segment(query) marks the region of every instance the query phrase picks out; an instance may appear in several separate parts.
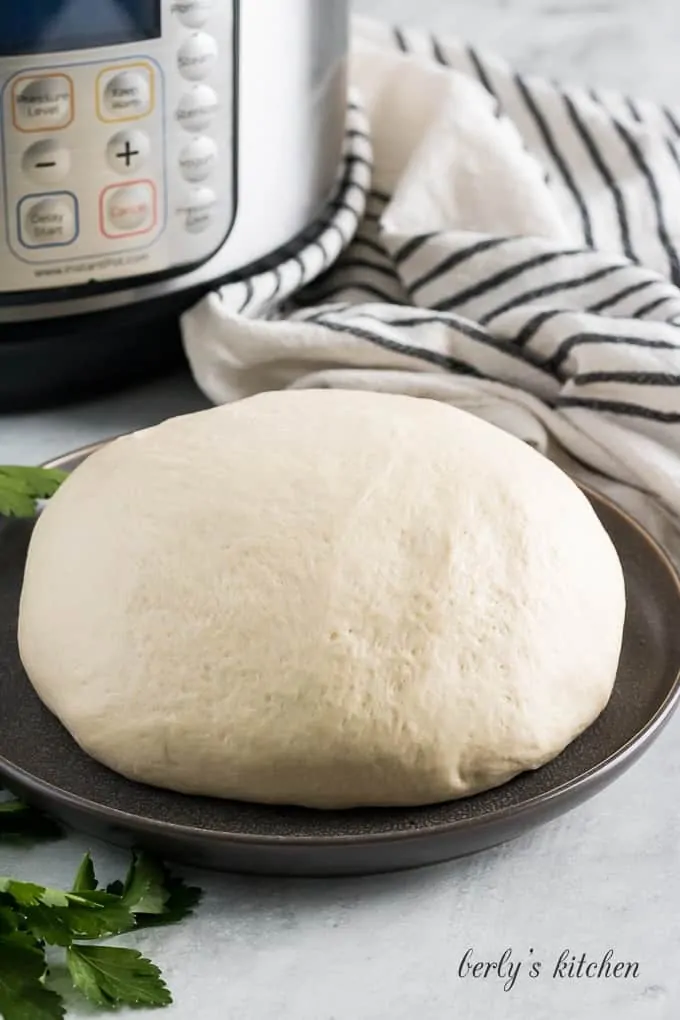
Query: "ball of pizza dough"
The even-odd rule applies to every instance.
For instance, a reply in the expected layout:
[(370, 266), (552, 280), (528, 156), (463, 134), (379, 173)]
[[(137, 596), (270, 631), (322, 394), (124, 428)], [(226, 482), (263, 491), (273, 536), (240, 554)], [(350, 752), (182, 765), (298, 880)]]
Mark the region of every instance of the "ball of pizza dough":
[(32, 536), (21, 601), (19, 632), (21, 659), (38, 695), (91, 756), (130, 779), (187, 793), (327, 809), (372, 805), (417, 805), (459, 798), (493, 787), (558, 755), (606, 706), (615, 681), (625, 612), (624, 580), (617, 553), (586, 497), (562, 471), (527, 445), (467, 413), (425, 399), (361, 392), (314, 390), (266, 394), (164, 423), (107, 444), (79, 466), (43, 511)]

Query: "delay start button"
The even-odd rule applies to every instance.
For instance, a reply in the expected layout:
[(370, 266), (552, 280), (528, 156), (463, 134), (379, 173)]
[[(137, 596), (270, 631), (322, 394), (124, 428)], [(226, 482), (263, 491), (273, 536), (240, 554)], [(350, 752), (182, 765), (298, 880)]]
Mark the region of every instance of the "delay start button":
[(24, 246), (32, 248), (70, 245), (78, 236), (78, 210), (76, 198), (66, 191), (43, 196), (28, 196), (21, 201), (19, 208), (19, 239)]
[(69, 125), (74, 117), (73, 82), (66, 74), (51, 74), (28, 78), (24, 76), (16, 79), (12, 87), (12, 113), (14, 125), (17, 130), (28, 133), (34, 132), (59, 130)]
[(100, 226), (102, 234), (111, 238), (149, 233), (156, 224), (156, 192), (154, 184), (150, 181), (136, 181), (125, 185), (115, 185), (105, 188), (100, 195)]

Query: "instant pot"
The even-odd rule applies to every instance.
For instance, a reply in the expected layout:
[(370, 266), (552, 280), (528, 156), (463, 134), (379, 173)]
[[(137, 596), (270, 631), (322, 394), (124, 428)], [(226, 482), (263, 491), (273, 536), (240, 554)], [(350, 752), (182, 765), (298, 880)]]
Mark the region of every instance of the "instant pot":
[(86, 395), (161, 371), (181, 358), (178, 315), (216, 285), (257, 271), (308, 229), (332, 199), (341, 167), (347, 102), (348, 0), (16, 0), (0, 9), (0, 148), (2, 180), (0, 210), (0, 409), (5, 410)]

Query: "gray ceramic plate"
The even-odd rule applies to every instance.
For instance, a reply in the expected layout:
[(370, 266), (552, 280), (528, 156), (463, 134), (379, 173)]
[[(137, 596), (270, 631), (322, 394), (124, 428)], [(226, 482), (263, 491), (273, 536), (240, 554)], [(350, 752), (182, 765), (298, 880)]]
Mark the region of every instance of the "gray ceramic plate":
[[(16, 640), (17, 611), (30, 526), (16, 522), (0, 524), (0, 780), (16, 792), (76, 828), (121, 845), (137, 844), (169, 858), (216, 869), (299, 875), (330, 875), (387, 871), (428, 864), (468, 854), (511, 839), (573, 807), (602, 789), (635, 761), (667, 722), (680, 697), (680, 583), (667, 558), (645, 532), (611, 503), (589, 494), (623, 561), (627, 584), (628, 606), (622, 658), (611, 702), (596, 723), (553, 762), (533, 773), (527, 773), (493, 791), (462, 800), (419, 809), (328, 812), (272, 807), (184, 796), (129, 782), (87, 757), (37, 698), (20, 664)], [(59, 461), (61, 467), (73, 468), (91, 449)]]

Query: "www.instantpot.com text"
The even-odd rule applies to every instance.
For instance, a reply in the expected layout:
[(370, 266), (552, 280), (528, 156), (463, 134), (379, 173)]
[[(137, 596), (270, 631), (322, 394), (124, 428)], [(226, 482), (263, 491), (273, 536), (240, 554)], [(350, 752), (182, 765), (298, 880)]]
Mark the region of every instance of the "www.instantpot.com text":
[(36, 278), (60, 276), (79, 274), (100, 273), (107, 270), (125, 268), (136, 265), (148, 260), (149, 256), (145, 251), (118, 256), (112, 256), (107, 258), (56, 266), (42, 267), (34, 269), (34, 274)]

